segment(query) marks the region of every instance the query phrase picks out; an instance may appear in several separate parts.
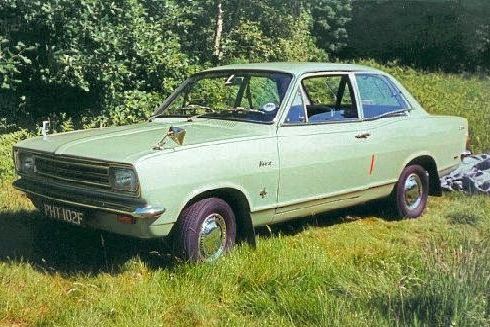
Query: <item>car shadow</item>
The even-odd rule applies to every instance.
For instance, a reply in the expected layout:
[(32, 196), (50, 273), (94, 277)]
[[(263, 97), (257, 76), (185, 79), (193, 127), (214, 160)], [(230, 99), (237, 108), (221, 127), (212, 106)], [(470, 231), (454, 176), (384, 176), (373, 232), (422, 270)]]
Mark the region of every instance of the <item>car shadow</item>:
[(175, 265), (165, 243), (159, 240), (142, 240), (74, 226), (47, 219), (37, 211), (24, 210), (13, 212), (0, 212), (0, 262), (26, 262), (36, 269), (48, 273), (58, 273), (65, 275), (108, 273), (116, 274), (122, 271), (126, 262), (133, 258), (138, 257), (151, 269), (170, 268)]
[[(81, 228), (45, 218), (36, 210), (22, 210), (11, 212), (0, 212), (0, 262), (24, 262), (29, 264), (37, 270), (47, 273), (56, 273), (69, 276), (80, 274), (93, 274), (104, 273), (117, 274), (124, 270), (127, 262), (134, 258), (139, 258), (149, 269), (172, 269), (179, 263), (172, 256), (168, 246), (162, 240), (142, 240), (89, 229)], [(269, 228), (258, 228), (255, 233), (261, 237), (273, 237), (279, 235), (296, 235), (311, 226), (323, 227), (346, 223), (367, 217), (374, 216), (387, 220), (391, 220), (393, 216), (389, 211), (384, 210), (384, 206), (378, 202), (375, 202), (347, 209), (333, 211), (328, 213), (306, 218), (297, 219), (284, 223), (273, 225)]]
[(263, 237), (274, 237), (280, 235), (296, 235), (311, 227), (325, 227), (347, 223), (370, 217), (375, 217), (387, 221), (393, 221), (397, 220), (396, 211), (388, 204), (386, 198), (382, 200), (375, 200), (362, 204), (348, 208), (331, 210), (327, 212), (312, 216), (293, 219), (288, 221), (268, 226), (256, 228), (256, 235)]

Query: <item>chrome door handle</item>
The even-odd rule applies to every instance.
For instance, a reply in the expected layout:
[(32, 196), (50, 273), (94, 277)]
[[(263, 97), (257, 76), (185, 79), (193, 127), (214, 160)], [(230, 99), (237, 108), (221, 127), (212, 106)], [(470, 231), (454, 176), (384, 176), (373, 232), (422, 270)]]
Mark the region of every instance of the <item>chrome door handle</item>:
[(365, 132), (363, 133), (361, 133), (355, 136), (355, 137), (359, 139), (363, 139), (367, 138), (372, 134)]

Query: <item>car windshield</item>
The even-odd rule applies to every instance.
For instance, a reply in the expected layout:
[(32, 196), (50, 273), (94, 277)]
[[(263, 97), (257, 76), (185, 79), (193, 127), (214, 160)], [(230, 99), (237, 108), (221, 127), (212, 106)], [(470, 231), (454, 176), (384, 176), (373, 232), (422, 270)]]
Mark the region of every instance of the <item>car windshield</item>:
[(273, 121), (284, 98), (292, 79), (291, 75), (285, 73), (269, 72), (235, 71), (231, 72), (213, 72), (198, 74), (186, 81), (173, 96), (164, 103), (155, 113), (154, 117), (199, 117), (269, 123)]

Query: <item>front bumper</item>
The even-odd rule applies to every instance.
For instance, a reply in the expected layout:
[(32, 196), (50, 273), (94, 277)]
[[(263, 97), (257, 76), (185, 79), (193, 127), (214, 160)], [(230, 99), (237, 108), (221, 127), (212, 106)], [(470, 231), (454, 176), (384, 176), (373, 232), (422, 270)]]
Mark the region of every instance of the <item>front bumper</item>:
[[(35, 206), (39, 208), (41, 203), (48, 202), (56, 203), (70, 207), (81, 209), (88, 213), (87, 225), (94, 228), (125, 235), (143, 238), (149, 238), (163, 236), (167, 235), (170, 231), (173, 224), (157, 225), (152, 224), (165, 212), (164, 208), (150, 206), (145, 200), (125, 195), (110, 194), (105, 192), (84, 189), (73, 186), (50, 181), (49, 182), (33, 179), (28, 179), (24, 177), (12, 183), (15, 188), (26, 193), (33, 202)], [(119, 223), (117, 219), (120, 216), (127, 216), (135, 218), (133, 224), (125, 224)]]
[(104, 192), (88, 190), (75, 187), (67, 187), (58, 183), (52, 183), (46, 184), (40, 181), (32, 180), (28, 180), (22, 178), (12, 183), (15, 188), (33, 196), (56, 202), (88, 209), (93, 209), (111, 213), (129, 216), (136, 218), (157, 218), (165, 212), (165, 208), (150, 207), (144, 200), (132, 197), (122, 195), (108, 194)]

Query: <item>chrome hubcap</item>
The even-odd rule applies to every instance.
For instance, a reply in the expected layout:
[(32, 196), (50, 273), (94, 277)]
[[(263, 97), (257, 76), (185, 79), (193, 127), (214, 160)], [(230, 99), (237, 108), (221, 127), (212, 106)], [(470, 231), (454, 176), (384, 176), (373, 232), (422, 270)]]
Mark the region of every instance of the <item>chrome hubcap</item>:
[(404, 186), (404, 194), (405, 202), (406, 206), (410, 209), (414, 209), (418, 207), (422, 200), (422, 194), (423, 190), (422, 183), (420, 177), (416, 174), (412, 174), (407, 177)]
[(205, 261), (212, 261), (218, 258), (224, 251), (226, 243), (226, 224), (224, 218), (220, 215), (215, 213), (205, 218), (201, 226), (199, 234), (199, 251), (201, 258)]

